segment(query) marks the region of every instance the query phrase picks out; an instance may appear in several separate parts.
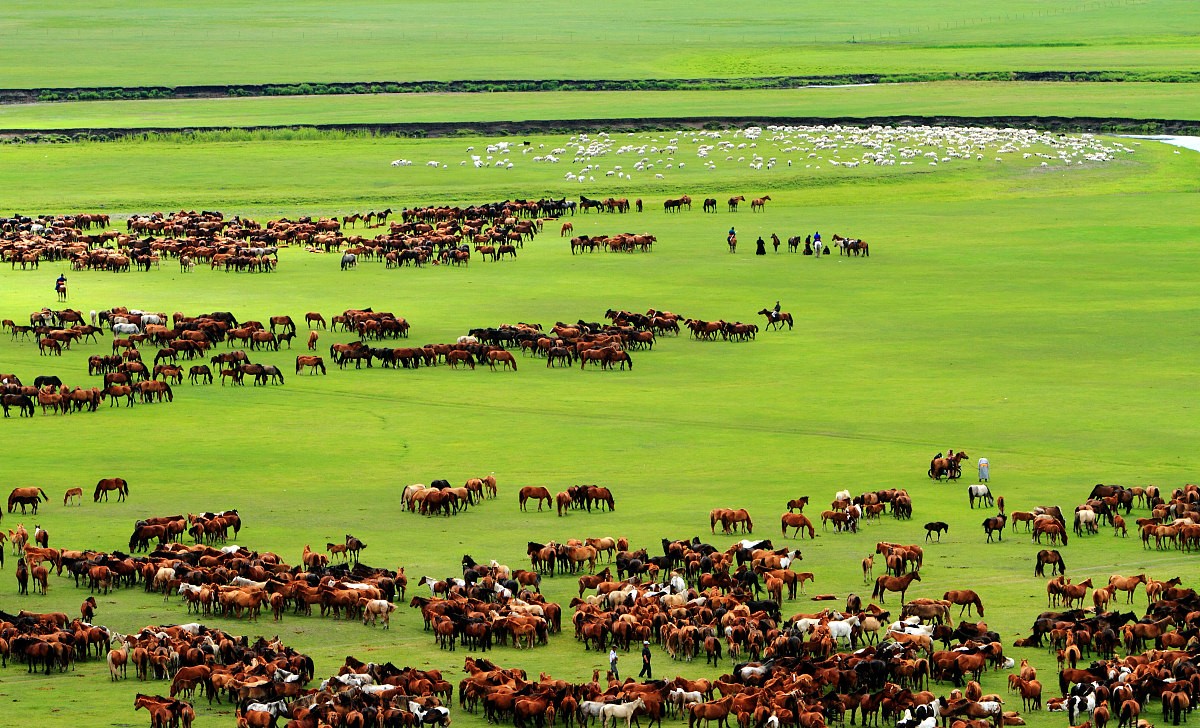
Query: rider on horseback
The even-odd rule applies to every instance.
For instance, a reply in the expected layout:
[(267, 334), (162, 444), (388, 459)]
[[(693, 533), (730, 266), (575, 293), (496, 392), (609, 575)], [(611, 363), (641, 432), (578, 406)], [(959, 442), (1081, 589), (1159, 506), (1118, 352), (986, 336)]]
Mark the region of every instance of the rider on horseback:
[(781, 306), (779, 300), (777, 300), (776, 304), (775, 304), (771, 318), (774, 322), (780, 319)]

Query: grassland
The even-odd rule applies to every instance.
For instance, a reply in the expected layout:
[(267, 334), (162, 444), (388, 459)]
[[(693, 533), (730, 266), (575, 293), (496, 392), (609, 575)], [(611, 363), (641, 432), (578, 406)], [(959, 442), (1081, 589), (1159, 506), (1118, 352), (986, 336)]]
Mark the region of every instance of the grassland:
[(513, 8), (480, 1), (387, 3), (376, 0), (331, 4), (310, 0), (259, 7), (227, 0), (191, 6), (154, 0), (139, 3), (99, 2), (82, 12), (74, 5), (18, 1), (7, 5), (0, 32), (17, 41), (0, 47), (0, 87), (75, 86), (455, 79), (714, 77), (825, 73), (1032, 70), (1118, 70), (1135, 73), (1197, 67), (1200, 53), (1194, 38), (1200, 11), (1188, 0), (1011, 0), (1001, 8), (986, 0), (934, 1), (887, 6), (861, 0), (820, 7), (772, 0), (732, 12), (724, 2), (695, 3), (684, 10), (672, 3), (627, 0), (576, 7), (564, 13), (558, 3), (539, 1)]
[(1116, 83), (1021, 83), (945, 82), (827, 88), (718, 91), (560, 92), (473, 94), (400, 94), (133, 101), (103, 101), (0, 105), (0, 129), (60, 129), (171, 128), (305, 124), (336, 124), (550, 120), (700, 117), (857, 117), (903, 115), (979, 117), (1038, 116), (1200, 119), (1200, 89), (1194, 84)]
[[(869, 524), (861, 535), (826, 535), (801, 545), (818, 593), (863, 593), (857, 563), (880, 540), (920, 542), (926, 519), (951, 523), (946, 542), (931, 547), (916, 596), (939, 596), (947, 588), (976, 587), (988, 608), (987, 621), (1010, 643), (1043, 607), (1044, 582), (1031, 576), (1034, 547), (1021, 535), (987, 547), (960, 485), (933, 485), (924, 474), (930, 455), (949, 446), (992, 459), (993, 488), (1014, 510), (1051, 502), (1070, 508), (1098, 481), (1173, 486), (1195, 479), (1190, 453), (1198, 390), (1189, 338), (1200, 299), (1194, 287), (1196, 158), (1148, 142), (1114, 163), (1046, 169), (1031, 162), (942, 169), (720, 171), (680, 170), (668, 180), (565, 188), (560, 169), (523, 164), (512, 170), (389, 168), (391, 158), (456, 160), (488, 140), (376, 140), (105, 144), (0, 148), (0, 178), (10, 210), (46, 211), (216, 208), (263, 217), (547, 194), (711, 195), (772, 194), (766, 214), (665, 215), (652, 204), (641, 216), (576, 216), (576, 233), (647, 230), (661, 240), (652, 254), (573, 256), (550, 227), (513, 261), (387, 272), (373, 263), (339, 274), (335, 258), (287, 249), (274, 276), (244, 276), (203, 270), (181, 276), (169, 262), (148, 274), (67, 273), (77, 309), (127, 305), (168, 312), (231, 309), (244, 318), (373, 305), (410, 318), (414, 344), (447, 340), (476, 325), (599, 318), (607, 307), (666, 308), (699, 317), (749, 320), (778, 297), (797, 318), (797, 329), (741, 344), (664, 339), (628, 373), (551, 370), (524, 358), (519, 372), (334, 370), (326, 377), (292, 376), (279, 388), (180, 387), (174, 404), (4, 422), (6, 484), (41, 484), (53, 498), (37, 518), (58, 546), (121, 548), (136, 517), (236, 507), (247, 523), (239, 542), (296, 560), (304, 543), (317, 547), (351, 532), (369, 544), (363, 561), (441, 577), (455, 572), (462, 554), (520, 565), (526, 540), (613, 534), (652, 548), (661, 537), (705, 536), (706, 513), (716, 505), (749, 507), (760, 534), (774, 536), (784, 500), (808, 493), (821, 504), (837, 489), (909, 488), (917, 504), (913, 522)], [(6, 720), (64, 725), (143, 724), (130, 708), (133, 693), (165, 690), (164, 685), (111, 684), (93, 662), (71, 674), (29, 679), (17, 666), (0, 671)], [(289, 617), (279, 625), (208, 620), (232, 631), (275, 634), (313, 654), (323, 675), (347, 656), (458, 670), (464, 653), (439, 653), (406, 608), (388, 634), (322, 619)], [(1193, 555), (1148, 552), (1105, 532), (1063, 549), (1075, 580), (1142, 571), (1194, 581)], [(453, 519), (425, 519), (399, 511), (399, 488), (438, 477), (458, 480), (495, 471), (502, 498)], [(726, 253), (722, 237), (732, 223), (742, 237), (841, 232), (871, 241), (870, 260)], [(618, 510), (611, 514), (518, 514), (514, 491), (525, 483), (559, 487), (597, 481), (615, 489)], [(0, 337), (0, 369), (85, 383), (86, 355), (108, 349), (107, 340), (48, 361), (29, 345)], [(530, 654), (498, 649), (495, 661), (578, 680), (602, 664), (566, 634)], [(179, 604), (124, 591), (101, 599), (98, 621), (121, 630), (189, 619)], [(53, 302), (51, 284), (58, 266), (34, 272), (0, 270), (0, 314), (12, 319)], [(63, 508), (61, 491), (116, 473), (131, 481), (131, 502)], [(0, 609), (75, 610), (84, 593), (55, 578), (48, 597), (13, 597), (11, 576), (4, 576)], [(656, 674), (715, 674), (655, 653)], [(198, 727), (232, 725), (230, 713), (204, 707)], [(565, 604), (575, 582), (561, 578), (546, 583), (547, 594)], [(1053, 657), (1037, 650), (1013, 650), (1053, 676)], [(483, 726), (483, 720), (456, 711), (455, 725)], [(287, 350), (260, 358), (289, 368)], [(1044, 713), (1028, 717), (1036, 728), (1058, 721)], [(984, 687), (1002, 693), (1004, 677), (994, 673)], [(789, 614), (817, 607), (801, 600), (784, 607)], [(322, 345), (349, 337), (323, 333)]]

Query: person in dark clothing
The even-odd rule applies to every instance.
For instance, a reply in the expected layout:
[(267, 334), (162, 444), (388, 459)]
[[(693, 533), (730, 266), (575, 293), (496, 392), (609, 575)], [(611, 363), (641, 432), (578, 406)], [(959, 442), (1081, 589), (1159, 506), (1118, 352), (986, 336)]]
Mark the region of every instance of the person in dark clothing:
[(756, 242), (756, 255), (766, 255), (765, 242), (761, 236), (759, 236)]
[(642, 669), (638, 676), (639, 678), (644, 676), (648, 680), (652, 680), (651, 655), (650, 646), (648, 641), (644, 641), (641, 653), (642, 661)]

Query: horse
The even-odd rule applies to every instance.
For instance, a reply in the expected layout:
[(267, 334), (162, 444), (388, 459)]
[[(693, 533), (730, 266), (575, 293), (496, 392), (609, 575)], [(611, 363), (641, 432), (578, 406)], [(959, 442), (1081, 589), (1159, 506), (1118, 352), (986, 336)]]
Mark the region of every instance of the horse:
[(40, 500), (44, 500), (48, 502), (49, 498), (41, 488), (36, 487), (24, 487), (14, 488), (11, 492), (8, 499), (8, 512), (13, 513), (17, 504), (20, 504), (23, 516), (26, 512), (25, 508), (28, 505), (32, 506), (33, 514), (37, 515), (37, 510)]
[(188, 376), (189, 380), (193, 385), (200, 383), (201, 380), (208, 384), (213, 383), (213, 373), (208, 365), (195, 365), (190, 368)]
[(785, 322), (788, 326), (790, 331), (793, 327), (793, 316), (788, 312), (782, 312), (776, 313), (775, 311), (764, 308), (757, 313), (766, 316), (768, 322), (767, 327), (768, 330), (775, 328), (781, 329)]
[(517, 369), (517, 364), (511, 352), (500, 350), (487, 352), (486, 356), (489, 367), (495, 371), (497, 361), (503, 364), (502, 370), (511, 367), (515, 372)]
[(1052, 575), (1060, 574), (1065, 576), (1065, 562), (1058, 550), (1042, 550), (1037, 553), (1034, 574), (1036, 576), (1044, 576), (1044, 567), (1049, 563), (1052, 567)]
[(727, 203), (729, 212), (737, 212), (739, 202), (745, 202), (745, 197), (741, 195), (738, 196), (729, 198)]
[(729, 253), (736, 253), (737, 241), (736, 235), (728, 235), (727, 241), (729, 248)]
[(961, 461), (970, 459), (964, 451), (957, 453), (953, 453), (947, 457), (939, 457), (931, 460), (928, 476), (936, 480), (940, 480), (944, 476), (949, 480), (957, 480), (961, 473)]
[(988, 486), (984, 484), (977, 484), (968, 486), (969, 505), (972, 510), (977, 499), (982, 506), (993, 507), (995, 502)]
[(357, 564), (359, 560), (359, 553), (368, 546), (359, 539), (349, 534), (345, 534), (345, 550), (347, 558), (352, 560)]
[(790, 512), (794, 510), (802, 513), (805, 506), (809, 503), (810, 497), (806, 495), (796, 499), (788, 500), (787, 507)]
[(610, 717), (613, 719), (613, 727), (615, 728), (618, 719), (622, 719), (626, 722), (627, 728), (631, 726), (636, 711), (645, 707), (646, 705), (642, 697), (638, 697), (634, 701), (621, 704), (606, 704), (602, 707), (600, 712), (601, 722), (601, 728), (605, 728)]
[(128, 485), (126, 480), (119, 478), (115, 478), (101, 479), (96, 485), (94, 493), (94, 502), (99, 502), (102, 496), (105, 501), (108, 502), (108, 492), (114, 490), (118, 492), (118, 502), (125, 500), (128, 495)]
[(318, 368), (323, 375), (327, 373), (322, 356), (296, 356), (296, 373), (299, 374), (303, 367), (308, 367), (311, 374), (315, 374)]
[(951, 604), (960, 605), (960, 617), (963, 616), (964, 609), (969, 617), (970, 616), (972, 607), (978, 612), (978, 616), (984, 617), (984, 609), (980, 597), (972, 590), (951, 590), (944, 593), (943, 600), (949, 601)]
[(66, 490), (64, 497), (64, 506), (68, 505), (71, 498), (76, 498), (76, 505), (82, 505), (82, 497), (83, 493), (82, 488), (77, 487)]
[(326, 320), (320, 312), (306, 312), (305, 317), (306, 324), (309, 329), (313, 329), (314, 322), (318, 328), (328, 328)]
[(716, 213), (717, 209), (717, 200), (714, 198), (706, 198), (703, 202), (702, 210), (706, 213)]
[(357, 260), (357, 256), (353, 253), (347, 253), (342, 256), (340, 264), (342, 272), (343, 271), (356, 268)]
[(520, 509), (523, 511), (527, 510), (527, 501), (532, 498), (537, 500), (538, 512), (542, 511), (542, 501), (545, 500), (547, 508), (552, 507), (553, 501), (547, 488), (540, 486), (525, 486), (520, 489), (519, 494), (519, 499)]
[(998, 534), (997, 539), (1002, 542), (1003, 533), (1007, 523), (1007, 516), (1002, 513), (999, 515), (985, 519), (982, 524), (987, 538), (987, 542), (992, 542), (994, 534)]
[(877, 578), (872, 595), (873, 599), (877, 598), (882, 606), (887, 591), (899, 592), (902, 605), (907, 590), (913, 581), (921, 581), (918, 570), (901, 576), (895, 576), (883, 575)]
[(790, 512), (781, 515), (782, 536), (786, 537), (786, 532), (789, 527), (794, 529), (793, 537), (803, 538), (801, 531), (807, 529), (810, 539), (815, 539), (815, 529), (809, 518), (802, 513), (794, 513)]
[(927, 522), (924, 527), (927, 531), (925, 541), (930, 541), (932, 535), (936, 532), (938, 541), (939, 543), (942, 532), (948, 532), (949, 527), (946, 522)]
[(751, 201), (751, 211), (756, 212), (765, 211), (765, 203), (771, 200), (770, 195), (766, 195), (761, 198), (756, 198)]

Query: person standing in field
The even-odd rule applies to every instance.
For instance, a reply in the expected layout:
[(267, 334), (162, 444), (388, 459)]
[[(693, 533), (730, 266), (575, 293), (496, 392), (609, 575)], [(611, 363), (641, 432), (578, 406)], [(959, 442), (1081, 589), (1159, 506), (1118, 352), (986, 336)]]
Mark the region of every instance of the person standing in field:
[(615, 680), (620, 681), (620, 678), (618, 670), (618, 661), (619, 657), (614, 648), (610, 648), (609, 656), (610, 668)]
[(648, 680), (653, 680), (652, 676), (650, 644), (649, 641), (644, 641), (641, 653), (643, 666), (641, 671), (638, 675), (639, 678), (644, 676)]
[(990, 464), (988, 459), (982, 457), (977, 460), (978, 465), (979, 481), (985, 483), (989, 481), (989, 472)]

